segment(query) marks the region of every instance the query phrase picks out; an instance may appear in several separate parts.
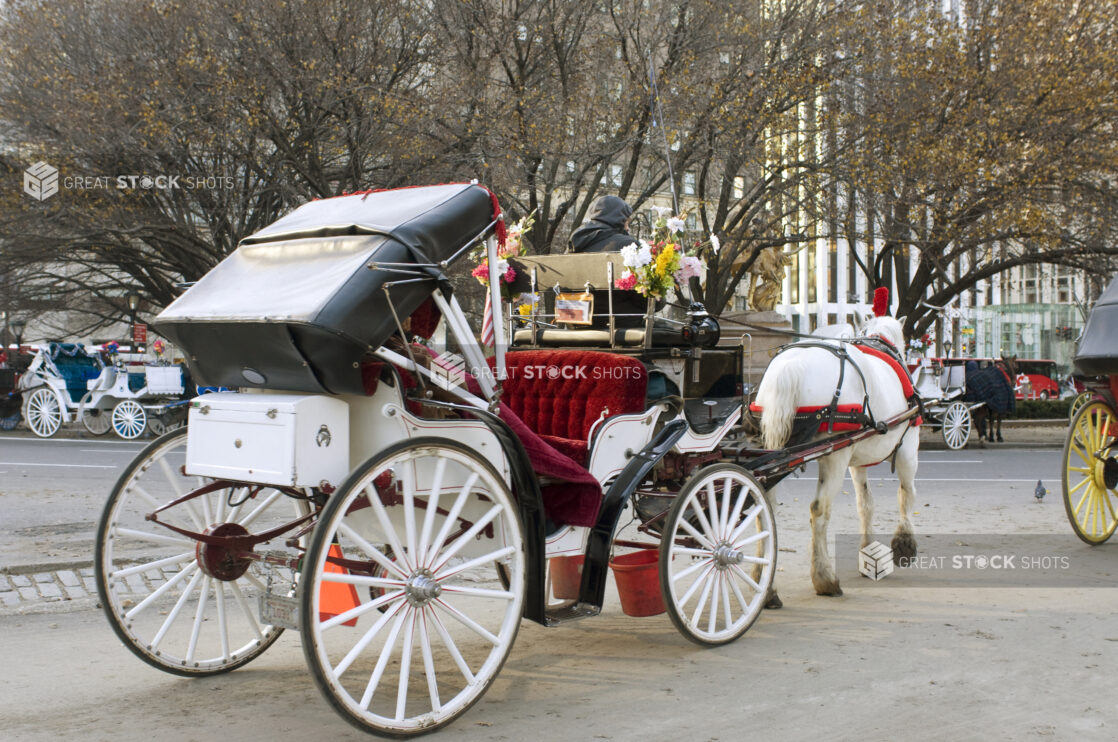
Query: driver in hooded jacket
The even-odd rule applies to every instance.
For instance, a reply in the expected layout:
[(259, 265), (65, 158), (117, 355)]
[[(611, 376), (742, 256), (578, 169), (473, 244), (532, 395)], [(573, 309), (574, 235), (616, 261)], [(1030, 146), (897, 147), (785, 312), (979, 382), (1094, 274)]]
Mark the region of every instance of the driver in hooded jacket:
[(637, 242), (628, 232), (628, 222), (633, 212), (631, 207), (620, 197), (609, 195), (597, 198), (592, 204), (588, 212), (588, 221), (573, 232), (570, 238), (569, 252), (578, 253), (617, 252), (626, 246)]
[[(609, 195), (597, 198), (592, 204), (588, 212), (588, 220), (573, 232), (570, 238), (569, 253), (592, 253), (617, 252), (627, 245), (636, 244), (637, 240), (628, 233), (628, 222), (633, 212), (631, 207), (622, 199), (616, 196)], [(627, 291), (614, 291), (614, 311), (616, 328), (642, 327), (647, 301), (635, 292)], [(607, 306), (607, 290), (598, 289), (593, 292), (595, 299), (595, 315), (593, 326), (596, 330), (608, 327)]]

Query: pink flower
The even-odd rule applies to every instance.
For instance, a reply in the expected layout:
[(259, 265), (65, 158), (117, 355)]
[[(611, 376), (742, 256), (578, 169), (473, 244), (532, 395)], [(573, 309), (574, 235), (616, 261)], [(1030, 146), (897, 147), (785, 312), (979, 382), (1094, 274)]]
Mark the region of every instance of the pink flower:
[(615, 280), (614, 284), (615, 288), (622, 290), (633, 290), (637, 283), (637, 278), (635, 274), (630, 271), (626, 271), (621, 277)]
[(488, 280), (489, 276), (487, 260), (484, 260), (472, 270), (471, 275), (483, 284), (488, 285)]
[(507, 283), (512, 283), (516, 277), (516, 273), (513, 267), (509, 266), (503, 275), (502, 280)]

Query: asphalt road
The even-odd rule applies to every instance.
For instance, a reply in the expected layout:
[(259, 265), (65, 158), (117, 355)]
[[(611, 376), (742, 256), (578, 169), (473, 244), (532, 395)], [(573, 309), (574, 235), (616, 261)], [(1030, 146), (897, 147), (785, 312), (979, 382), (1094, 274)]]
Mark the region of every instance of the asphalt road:
[[(808, 505), (814, 490), (813, 469), (787, 480), (774, 491), (781, 548), (777, 579), (785, 609), (766, 612), (745, 637), (723, 648), (701, 649), (678, 635), (665, 615), (635, 620), (622, 614), (611, 582), (603, 615), (552, 630), (525, 622), (503, 671), (477, 706), (434, 739), (475, 740), (674, 740), (1004, 739), (1111, 740), (1118, 708), (1114, 685), (1118, 647), (1118, 544), (1088, 548), (1071, 535), (1057, 491), (1038, 503), (1033, 495), (1038, 478), (1051, 490), (1059, 490), (1060, 450), (1004, 447), (980, 450), (921, 452), (914, 521), (921, 552), (998, 534), (1006, 548), (1030, 542), (1073, 560), (1072, 578), (1056, 586), (1036, 586), (1026, 574), (990, 588), (965, 576), (932, 587), (917, 570), (905, 570), (876, 583), (840, 570), (846, 595), (837, 599), (815, 596), (807, 575)], [(320, 696), (306, 667), (297, 633), (290, 632), (252, 665), (230, 674), (188, 681), (145, 666), (122, 646), (89, 596), (0, 610), (0, 709), (5, 739), (30, 742), (63, 738), (120, 742), (225, 738), (268, 741), (327, 737), (332, 740), (370, 739), (345, 724)], [(0, 438), (0, 542), (7, 570), (25, 574), (48, 565), (77, 569), (91, 560), (93, 530), (102, 503), (120, 470), (142, 446), (130, 443)], [(895, 521), (895, 481), (885, 464), (871, 471), (879, 529), (888, 534)], [(831, 535), (856, 532), (857, 517), (848, 480), (835, 506)]]

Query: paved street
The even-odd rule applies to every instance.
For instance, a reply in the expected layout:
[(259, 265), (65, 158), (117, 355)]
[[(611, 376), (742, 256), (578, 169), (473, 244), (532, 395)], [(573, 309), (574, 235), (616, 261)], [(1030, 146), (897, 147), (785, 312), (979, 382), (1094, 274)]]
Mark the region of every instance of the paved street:
[[(785, 609), (766, 612), (746, 636), (725, 648), (702, 649), (681, 638), (665, 615), (635, 620), (622, 614), (611, 582), (604, 615), (551, 630), (525, 622), (504, 670), (478, 705), (439, 737), (457, 740), (545, 740), (868, 739), (1112, 739), (1118, 703), (1112, 678), (1118, 661), (1118, 542), (1091, 549), (1071, 535), (1057, 491), (1038, 504), (1032, 494), (1037, 480), (1058, 491), (1060, 450), (1006, 445), (994, 449), (922, 452), (914, 524), (926, 547), (947, 534), (1027, 534), (1075, 560), (1077, 574), (1069, 587), (923, 586), (911, 569), (876, 583), (840, 572), (846, 594), (839, 599), (814, 596), (807, 573), (807, 506), (815, 487), (812, 468), (775, 490), (781, 550), (778, 583)], [(93, 526), (106, 493), (139, 444), (1, 438), (0, 536), (9, 573), (0, 580), (0, 650), (8, 669), (0, 677), (0, 712), (7, 739), (32, 741), (65, 738), (119, 742), (227, 737), (270, 742), (327, 735), (332, 741), (369, 739), (343, 722), (320, 696), (305, 665), (297, 634), (290, 632), (254, 664), (233, 673), (195, 681), (173, 677), (144, 665), (120, 644), (88, 593)], [(871, 471), (879, 530), (890, 532), (895, 521), (895, 481), (885, 465)], [(848, 480), (835, 506), (831, 535), (856, 532), (857, 518)], [(823, 705), (839, 712), (825, 723), (816, 718)]]

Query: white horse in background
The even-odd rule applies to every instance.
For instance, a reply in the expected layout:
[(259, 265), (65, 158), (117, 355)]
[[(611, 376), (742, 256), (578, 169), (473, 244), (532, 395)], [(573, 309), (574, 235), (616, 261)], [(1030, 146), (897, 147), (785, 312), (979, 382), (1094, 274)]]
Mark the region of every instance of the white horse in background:
[[(849, 469), (856, 492), (861, 528), (861, 547), (867, 544), (872, 533), (873, 503), (867, 482), (867, 467), (889, 459), (896, 450), (896, 470), (900, 483), (898, 494), (900, 519), (891, 543), (895, 559), (916, 556), (916, 544), (909, 516), (914, 500), (919, 442), (919, 434), (906, 422), (819, 459), (819, 478), (815, 498), (810, 507), (812, 539), (811, 577), (816, 594), (838, 596), (842, 593), (828, 549), (827, 529), (834, 497), (841, 488), (845, 470)], [(796, 408), (829, 406), (839, 385), (840, 359), (825, 348), (793, 345), (773, 358), (760, 383), (755, 402), (762, 407), (761, 428), (765, 448), (772, 450), (784, 448), (791, 434)], [(814, 340), (838, 346), (845, 345), (861, 371), (861, 375), (847, 363), (838, 400), (839, 404), (862, 404), (867, 396), (874, 420), (882, 422), (905, 412), (910, 407), (897, 374), (887, 362), (835, 340)], [(889, 316), (871, 318), (860, 330), (863, 336), (879, 337), (903, 352), (905, 344), (901, 322)], [(774, 590), (770, 604), (780, 605)]]

